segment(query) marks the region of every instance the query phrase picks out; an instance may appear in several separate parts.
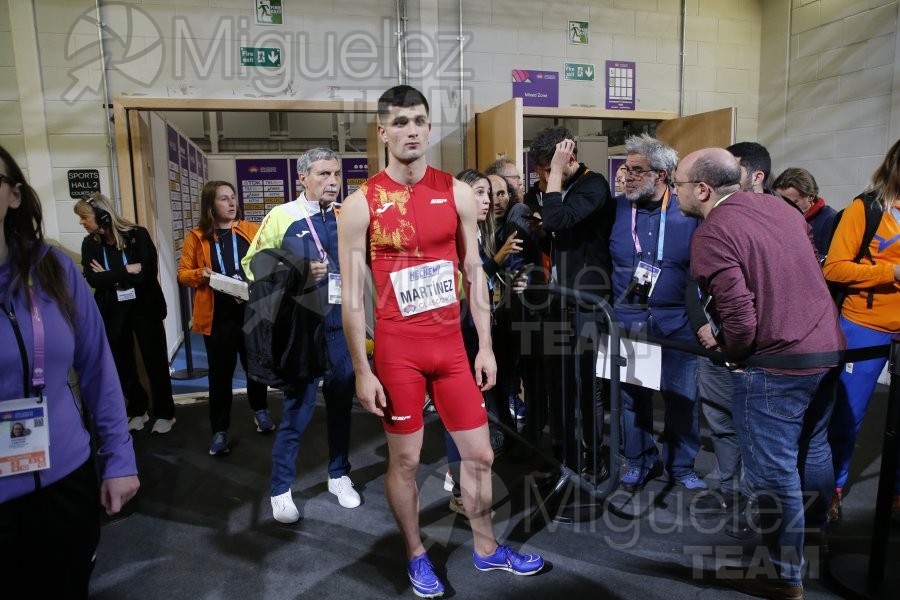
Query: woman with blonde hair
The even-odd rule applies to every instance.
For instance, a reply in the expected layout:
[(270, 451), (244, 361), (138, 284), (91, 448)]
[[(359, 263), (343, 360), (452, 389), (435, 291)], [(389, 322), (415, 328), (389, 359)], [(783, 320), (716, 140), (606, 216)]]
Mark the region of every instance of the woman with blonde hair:
[[(232, 402), (232, 380), (238, 358), (247, 373), (246, 349), (242, 330), (245, 305), (241, 299), (212, 288), (209, 283), (214, 273), (242, 281), (247, 280), (241, 264), (260, 225), (242, 220), (233, 185), (225, 181), (209, 181), (203, 186), (200, 196), (200, 217), (198, 225), (187, 234), (178, 267), (178, 280), (180, 284), (195, 288), (193, 311), (192, 331), (203, 335), (209, 370), (209, 417), (213, 437), (209, 450), (210, 456), (223, 455), (230, 452), (228, 432)], [(247, 376), (247, 396), (258, 432), (267, 434), (276, 428), (268, 413), (267, 386)]]
[(136, 340), (149, 381), (155, 420), (151, 432), (157, 434), (169, 433), (175, 422), (175, 409), (170, 378), (167, 346), (163, 321), (166, 315), (167, 307), (158, 279), (158, 255), (148, 230), (120, 216), (106, 197), (97, 192), (75, 203), (74, 211), (79, 217), (79, 222), (88, 233), (82, 244), (82, 264), (84, 276), (95, 292), (95, 298), (104, 321), (109, 342), (126, 399), (130, 431), (142, 430), (149, 417), (150, 398), (138, 379), (136, 359), (134, 349)]

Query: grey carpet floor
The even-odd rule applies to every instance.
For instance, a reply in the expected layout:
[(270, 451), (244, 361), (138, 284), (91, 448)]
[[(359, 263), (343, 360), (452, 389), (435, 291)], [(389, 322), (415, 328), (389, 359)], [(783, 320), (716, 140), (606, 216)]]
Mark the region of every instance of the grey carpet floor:
[[(364, 501), (358, 509), (343, 509), (327, 490), (325, 415), (321, 398), (298, 458), (298, 477), (292, 489), (303, 519), (290, 526), (273, 521), (268, 493), (272, 436), (256, 434), (245, 398), (236, 396), (232, 414), (232, 451), (227, 457), (208, 456), (210, 436), (205, 402), (178, 407), (176, 426), (169, 435), (151, 436), (146, 429), (134, 435), (141, 481), (140, 493), (121, 517), (104, 523), (90, 595), (97, 599), (218, 599), (375, 598), (414, 597), (406, 575), (403, 545), (384, 497), (386, 445), (379, 421), (356, 407), (353, 416), (352, 478)], [(535, 485), (536, 472), (547, 467), (536, 461), (515, 463), (508, 455), (497, 458), (494, 477), (495, 527), (498, 538), (523, 551), (542, 553), (548, 564), (543, 572), (533, 577), (518, 577), (502, 572), (480, 573), (471, 564), (472, 539), (465, 519), (449, 511), (443, 484), (446, 466), (441, 425), (436, 415), (428, 415), (419, 479), (422, 533), (430, 556), (447, 585), (446, 597), (507, 599), (626, 598), (673, 600), (684, 598), (745, 598), (714, 579), (716, 566), (754, 559), (757, 540), (738, 541), (723, 534), (725, 523), (693, 519), (687, 508), (695, 494), (657, 479), (636, 496), (619, 492), (596, 504), (583, 494), (571, 499), (582, 508), (574, 524), (532, 522), (526, 518), (551, 492)], [(886, 398), (882, 389), (870, 409), (856, 455), (843, 520), (829, 531), (833, 565), (847, 565), (850, 554), (869, 553)], [(829, 577), (829, 561), (812, 559), (808, 561), (807, 599), (848, 597)], [(900, 558), (900, 526), (891, 525), (887, 584), (876, 597), (896, 598)], [(714, 471), (714, 460), (706, 437), (696, 467), (701, 476)], [(280, 416), (280, 393), (269, 394), (273, 417)], [(662, 410), (657, 410), (657, 427), (661, 427)]]

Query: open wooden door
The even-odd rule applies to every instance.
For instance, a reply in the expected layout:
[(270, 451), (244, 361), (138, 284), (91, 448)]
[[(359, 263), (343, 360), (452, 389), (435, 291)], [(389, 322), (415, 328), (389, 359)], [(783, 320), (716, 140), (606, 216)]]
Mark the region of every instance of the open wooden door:
[(656, 137), (676, 150), (680, 159), (696, 150), (709, 147), (727, 147), (735, 142), (736, 128), (736, 111), (735, 107), (730, 107), (708, 112), (662, 121), (657, 125)]
[(493, 162), (499, 158), (504, 156), (515, 162), (519, 172), (523, 171), (522, 158), (522, 151), (524, 143), (523, 124), (523, 107), (521, 98), (513, 98), (489, 110), (476, 115), (477, 161), (477, 168), (483, 171)]

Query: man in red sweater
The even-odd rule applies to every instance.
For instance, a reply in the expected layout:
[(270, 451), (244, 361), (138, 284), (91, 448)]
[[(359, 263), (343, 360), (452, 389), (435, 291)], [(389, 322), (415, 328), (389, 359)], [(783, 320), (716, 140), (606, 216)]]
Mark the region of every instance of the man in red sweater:
[(759, 501), (761, 531), (772, 565), (763, 575), (750, 576), (737, 569), (721, 570), (719, 575), (731, 585), (747, 593), (774, 598), (803, 598), (802, 574), (805, 520), (802, 490), (813, 495), (809, 516), (813, 524), (824, 524), (825, 503), (833, 490), (834, 477), (826, 432), (833, 402), (817, 391), (831, 364), (793, 369), (792, 356), (842, 350), (846, 344), (837, 320), (837, 313), (814, 254), (810, 251), (805, 220), (795, 208), (764, 194), (739, 191), (740, 168), (734, 157), (724, 149), (707, 148), (687, 155), (678, 166), (674, 181), (684, 213), (704, 220), (693, 236), (691, 251), (691, 272), (703, 291), (712, 295), (721, 321), (719, 347), (731, 361), (740, 364), (751, 356), (768, 359), (764, 367), (744, 366), (732, 371), (733, 415), (744, 464), (746, 485)]

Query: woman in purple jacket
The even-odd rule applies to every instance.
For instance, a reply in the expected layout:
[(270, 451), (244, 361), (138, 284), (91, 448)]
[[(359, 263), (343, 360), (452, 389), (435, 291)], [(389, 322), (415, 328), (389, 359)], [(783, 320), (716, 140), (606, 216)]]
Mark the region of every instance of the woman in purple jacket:
[[(40, 201), (10, 154), (0, 146), (0, 341), (0, 505), (0, 575), (6, 597), (86, 598), (100, 531), (100, 506), (113, 515), (136, 493), (139, 486), (134, 452), (126, 420), (122, 393), (97, 306), (77, 267), (65, 254), (44, 244)], [(12, 437), (13, 424), (20, 423), (31, 431), (27, 436)], [(79, 399), (69, 381), (70, 370), (77, 374), (81, 392)], [(89, 430), (95, 433), (94, 453)]]

